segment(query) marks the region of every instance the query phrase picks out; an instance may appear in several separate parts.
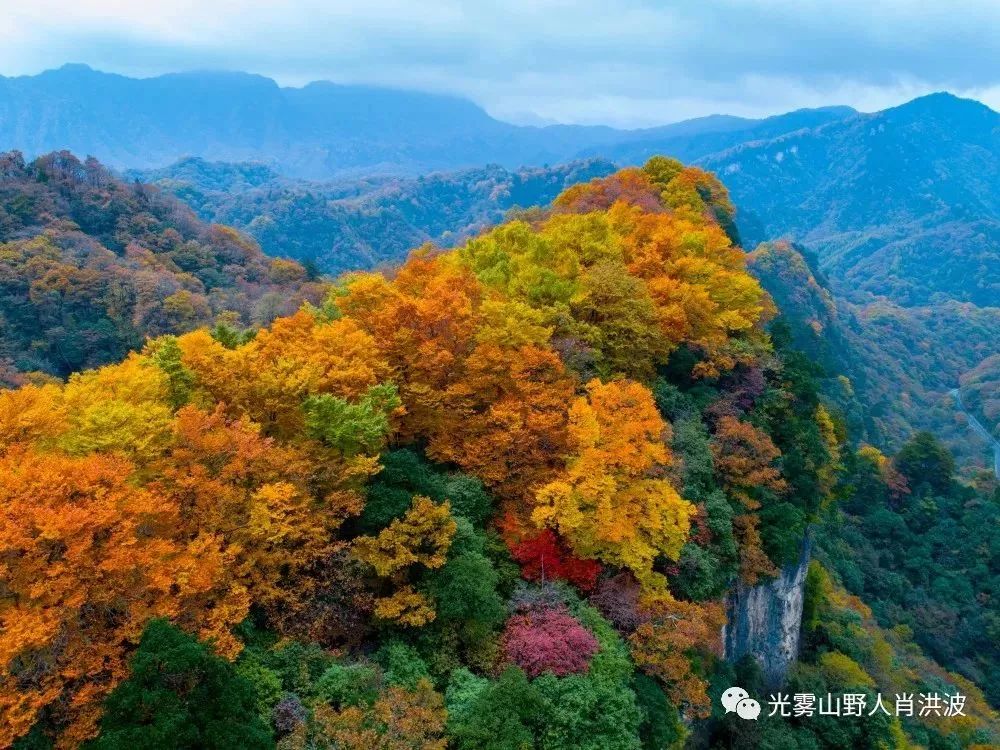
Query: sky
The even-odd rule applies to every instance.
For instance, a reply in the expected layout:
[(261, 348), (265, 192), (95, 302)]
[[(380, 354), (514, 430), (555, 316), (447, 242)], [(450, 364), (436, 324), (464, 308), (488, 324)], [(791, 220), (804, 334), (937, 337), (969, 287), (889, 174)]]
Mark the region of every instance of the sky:
[(758, 117), (804, 107), (845, 104), (870, 112), (934, 91), (947, 90), (1000, 108), (1000, 3), (996, 0), (955, 0), (934, 3), (906, 0), (679, 0), (522, 0), (461, 2), (456, 0), (283, 0), (277, 3), (248, 0), (30, 0), (0, 0), (0, 75), (32, 74), (73, 61), (102, 70), (141, 77), (182, 70), (240, 70), (267, 75), (283, 85), (301, 85), (314, 80), (372, 84), (458, 94), (472, 99), (498, 118), (521, 123), (563, 122), (638, 127), (716, 113)]

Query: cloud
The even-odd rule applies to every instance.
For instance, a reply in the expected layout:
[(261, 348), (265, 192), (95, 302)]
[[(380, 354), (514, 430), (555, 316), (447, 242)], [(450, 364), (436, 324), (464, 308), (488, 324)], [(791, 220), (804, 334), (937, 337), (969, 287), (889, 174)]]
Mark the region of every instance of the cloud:
[(247, 0), (164, 0), (150, 4), (119, 0), (35, 0), (6, 9), (7, 22), (0, 32), (0, 73), (30, 73), (72, 61), (126, 74), (149, 75), (180, 69), (219, 68), (256, 71), (291, 86), (318, 79), (382, 84), (456, 93), (472, 98), (497, 115), (625, 125), (657, 123), (714, 112), (756, 115), (821, 104), (845, 103), (874, 110), (935, 89), (997, 98), (1000, 85), (993, 30), (1000, 22), (1000, 5), (990, 0), (930, 4), (915, 1), (713, 0), (668, 3), (661, 0), (510, 0), (502, 4), (454, 0), (403, 0), (251, 2)]

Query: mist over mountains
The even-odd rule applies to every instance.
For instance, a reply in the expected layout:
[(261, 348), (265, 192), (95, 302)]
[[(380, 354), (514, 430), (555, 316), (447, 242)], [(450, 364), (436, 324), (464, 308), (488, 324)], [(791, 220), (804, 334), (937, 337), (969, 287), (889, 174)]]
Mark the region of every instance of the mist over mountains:
[(547, 127), (519, 126), (499, 121), (471, 102), (456, 97), (374, 87), (315, 82), (300, 88), (283, 88), (264, 76), (233, 72), (185, 72), (140, 79), (100, 72), (83, 65), (68, 65), (33, 76), (0, 78), (0, 144), (35, 156), (62, 149), (96, 157), (113, 168), (158, 168), (190, 155), (217, 161), (263, 161), (290, 177), (327, 178), (349, 174), (411, 174), (495, 163), (511, 168), (599, 156), (621, 162), (641, 161), (665, 149), (688, 160), (752, 138), (768, 137), (847, 116), (854, 111), (843, 107), (807, 110), (764, 120), (714, 116), (660, 127), (631, 131), (599, 126), (552, 125)]

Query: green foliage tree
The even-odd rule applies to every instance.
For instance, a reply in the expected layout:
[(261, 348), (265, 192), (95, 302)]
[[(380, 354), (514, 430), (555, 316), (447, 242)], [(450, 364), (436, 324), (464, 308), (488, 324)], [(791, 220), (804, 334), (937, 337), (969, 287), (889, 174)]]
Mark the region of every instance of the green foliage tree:
[(491, 681), (474, 675), (466, 669), (456, 670), (446, 692), (446, 705), (448, 709), (448, 732), (459, 750), (522, 750), (536, 746), (535, 739), (544, 725), (546, 706), (544, 698), (519, 668), (511, 667), (504, 671), (497, 680)]
[(902, 447), (894, 459), (895, 466), (906, 478), (911, 488), (917, 490), (925, 483), (935, 494), (945, 494), (949, 492), (955, 471), (955, 461), (947, 449), (931, 433), (924, 431), (917, 434)]
[(87, 746), (93, 750), (148, 750), (181, 749), (229, 750), (236, 747), (263, 750), (274, 746), (270, 731), (258, 714), (253, 686), (228, 663), (211, 653), (207, 647), (163, 620), (149, 622), (131, 663), (131, 675), (108, 696), (99, 736)]
[(639, 736), (643, 750), (662, 750), (676, 746), (684, 737), (686, 732), (677, 709), (654, 680), (642, 673), (636, 673), (633, 682), (633, 687), (639, 707), (643, 715), (639, 730)]
[(378, 453), (390, 429), (390, 415), (401, 404), (394, 384), (380, 384), (372, 387), (355, 403), (331, 394), (321, 394), (308, 397), (304, 405), (307, 432), (347, 457), (363, 453)]
[(492, 500), (480, 480), (466, 474), (445, 472), (437, 468), (412, 449), (403, 448), (386, 452), (381, 457), (382, 469), (368, 487), (366, 505), (359, 521), (361, 528), (368, 533), (384, 528), (394, 519), (400, 517), (410, 508), (414, 494), (428, 497), (437, 502), (449, 501), (453, 515), (464, 517), (474, 524), (481, 524), (492, 510)]

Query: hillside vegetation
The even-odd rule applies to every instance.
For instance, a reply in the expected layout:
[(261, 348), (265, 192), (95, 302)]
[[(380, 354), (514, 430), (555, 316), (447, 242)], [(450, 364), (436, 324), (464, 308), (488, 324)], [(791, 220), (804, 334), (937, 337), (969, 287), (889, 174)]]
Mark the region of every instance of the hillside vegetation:
[(21, 373), (36, 372), (64, 376), (81, 369), (120, 360), (128, 352), (142, 346), (145, 337), (182, 332), (221, 321), (236, 327), (268, 324), (278, 316), (295, 311), (304, 300), (320, 301), (325, 287), (309, 280), (301, 264), (265, 256), (253, 240), (232, 228), (203, 222), (183, 203), (153, 187), (123, 182), (94, 160), (82, 162), (66, 152), (54, 153), (28, 163), (15, 151), (0, 156), (0, 379), (18, 383)]
[[(754, 684), (753, 664), (727, 665), (719, 653), (724, 596), (737, 578), (755, 584), (797, 558), (808, 525), (821, 520), (843, 488), (844, 428), (820, 400), (814, 363), (793, 349), (788, 324), (768, 325), (778, 312), (730, 237), (734, 211), (723, 186), (708, 173), (663, 158), (564, 191), (549, 209), (522, 214), (446, 253), (420, 249), (396, 271), (344, 275), (325, 298), (246, 336), (227, 326), (156, 337), (121, 362), (0, 393), (0, 708), (0, 744), (28, 747), (341, 748), (653, 750), (686, 742), (742, 747), (909, 747), (912, 741), (964, 748), (995, 741), (996, 716), (975, 684), (926, 661), (904, 631), (883, 635), (870, 613), (817, 570), (809, 596), (809, 644), (793, 682), (818, 694), (846, 689), (871, 695), (897, 658), (909, 665), (901, 689), (962, 691), (970, 697), (965, 719), (889, 719), (743, 726), (718, 708), (718, 694), (731, 684)], [(933, 444), (878, 465), (893, 492), (911, 493), (919, 508), (932, 493), (953, 491)], [(967, 607), (981, 597), (978, 578), (969, 582)], [(986, 653), (970, 669), (995, 667)]]
[[(825, 371), (823, 392), (845, 416), (852, 437), (894, 451), (916, 432), (929, 429), (946, 442), (967, 469), (992, 467), (992, 451), (969, 431), (949, 394), (955, 383), (968, 380), (970, 404), (994, 398), (997, 390), (987, 374), (1000, 342), (994, 332), (1000, 324), (1000, 308), (986, 308), (950, 301), (933, 306), (905, 308), (885, 300), (862, 305), (835, 296), (815, 257), (807, 249), (786, 242), (762, 243), (750, 256), (750, 269), (778, 303), (792, 329), (794, 344), (815, 359)], [(967, 367), (983, 359), (977, 376), (966, 375)]]
[(961, 393), (964, 404), (980, 422), (996, 439), (1000, 440), (1000, 354), (987, 357), (975, 368), (964, 375), (961, 380)]
[(429, 241), (447, 248), (500, 222), (510, 209), (548, 205), (566, 187), (614, 172), (612, 163), (595, 159), (555, 167), (523, 168), (511, 172), (497, 165), (451, 173), (435, 173), (417, 178), (374, 177), (326, 182), (308, 182), (283, 178), (259, 163), (225, 164), (190, 158), (166, 168), (129, 173), (176, 195), (197, 211), (203, 219), (237, 227), (254, 237), (267, 254), (294, 258), (333, 274), (400, 263), (411, 249)]

